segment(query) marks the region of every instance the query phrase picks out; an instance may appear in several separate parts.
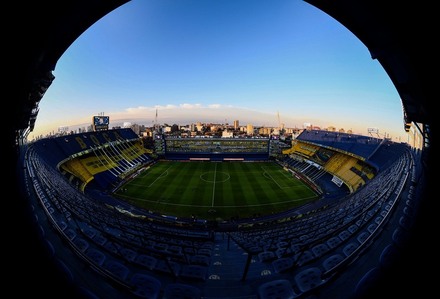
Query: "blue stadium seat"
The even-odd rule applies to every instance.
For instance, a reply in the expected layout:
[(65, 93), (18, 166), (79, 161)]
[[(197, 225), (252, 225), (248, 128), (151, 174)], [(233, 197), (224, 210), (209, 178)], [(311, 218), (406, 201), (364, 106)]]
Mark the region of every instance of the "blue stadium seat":
[(321, 276), (322, 274), (321, 270), (317, 267), (313, 267), (303, 270), (295, 275), (295, 280), (297, 285), (301, 292), (307, 292), (321, 285), (325, 282), (322, 278)]
[(343, 252), (347, 257), (349, 256), (360, 246), (359, 243), (356, 242), (352, 242), (348, 244), (343, 248)]
[(120, 254), (122, 255), (124, 259), (130, 262), (133, 262), (136, 258), (137, 254), (134, 250), (127, 248), (121, 248), (120, 250)]
[(295, 258), (298, 260), (296, 261), (299, 266), (305, 265), (306, 264), (315, 258), (315, 257), (311, 251), (307, 250), (304, 251), (299, 253), (295, 255)]
[(336, 237), (333, 237), (327, 240), (327, 245), (331, 248), (336, 248), (342, 241), (338, 236), (334, 236)]
[(190, 256), (190, 263), (193, 264), (205, 266), (209, 266), (210, 262), (210, 258), (204, 255), (192, 255), (194, 256)]
[(270, 251), (264, 251), (259, 253), (258, 252), (258, 257), (260, 262), (268, 262), (273, 261), (276, 257), (274, 252)]
[(51, 258), (55, 256), (55, 249), (53, 245), (49, 240), (45, 239), (43, 244), (44, 246), (47, 250), (47, 252), (50, 258)]
[(409, 236), (407, 231), (400, 227), (398, 227), (393, 231), (392, 238), (393, 242), (400, 248), (404, 248), (408, 240)]
[(339, 234), (339, 238), (343, 241), (348, 239), (351, 235), (352, 234), (348, 231), (345, 230), (343, 231)]
[(400, 255), (400, 251), (399, 250), (393, 243), (389, 244), (382, 250), (379, 261), (380, 261), (380, 266), (385, 269), (388, 269), (392, 267), (398, 260)]
[(154, 257), (147, 255), (141, 254), (136, 257), (135, 262), (141, 265), (150, 270), (153, 270), (157, 262), (157, 259)]
[(85, 253), (85, 254), (91, 261), (93, 263), (99, 266), (102, 266), (106, 258), (106, 255), (102, 252), (94, 248), (89, 248)]
[(125, 265), (118, 261), (114, 260), (110, 260), (102, 266), (107, 270), (116, 278), (122, 281), (125, 281), (129, 274), (130, 270)]
[(205, 281), (207, 278), (208, 271), (208, 267), (207, 266), (197, 265), (183, 265), (179, 273), (179, 277), (184, 279), (195, 280)]
[(365, 273), (362, 277), (358, 282), (355, 287), (354, 293), (361, 298), (366, 295), (371, 288), (377, 283), (380, 277), (381, 272), (379, 268), (377, 267), (373, 267)]
[(65, 277), (67, 281), (67, 282), (72, 283), (74, 282), (74, 276), (72, 272), (68, 266), (61, 260), (57, 258), (55, 263), (57, 268), (60, 270)]
[(178, 276), (179, 273), (181, 269), (181, 265), (179, 263), (171, 261), (164, 260), (162, 259), (158, 259), (154, 266), (153, 270), (160, 273), (164, 273), (169, 274), (173, 276)]
[(85, 239), (77, 237), (73, 241), (74, 244), (79, 251), (84, 252), (88, 249), (89, 245), (89, 244)]
[(330, 249), (327, 244), (323, 243), (315, 245), (312, 249), (311, 249), (316, 258), (321, 256), (330, 250)]
[(153, 299), (157, 299), (160, 297), (161, 285), (160, 281), (154, 277), (143, 273), (134, 273), (130, 280), (130, 284), (133, 286), (132, 292), (139, 297), (144, 298)]
[(286, 257), (282, 258), (280, 258), (275, 260), (271, 263), (276, 273), (281, 273), (287, 271), (293, 267), (294, 266), (294, 262), (292, 258)]
[(278, 280), (269, 281), (262, 284), (258, 287), (258, 299), (292, 299), (298, 296), (294, 290), (289, 280), (285, 279), (276, 279)]
[(406, 215), (402, 215), (399, 219), (399, 225), (403, 228), (408, 231), (413, 227), (414, 222), (413, 218), (410, 217)]
[(166, 286), (164, 290), (164, 294), (162, 299), (200, 299), (201, 297), (201, 290), (198, 288), (192, 285), (181, 283), (171, 283), (167, 285)]
[(331, 270), (334, 267), (344, 260), (344, 258), (342, 255), (338, 254), (335, 254), (325, 259), (323, 263), (323, 268), (327, 271)]

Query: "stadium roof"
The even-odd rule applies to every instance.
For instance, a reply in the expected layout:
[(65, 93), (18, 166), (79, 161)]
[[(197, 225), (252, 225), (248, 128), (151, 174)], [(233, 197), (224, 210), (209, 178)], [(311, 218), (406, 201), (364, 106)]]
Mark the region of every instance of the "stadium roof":
[(428, 51), (432, 49), (433, 41), (429, 35), (430, 19), (427, 15), (429, 8), (424, 5), (415, 5), (411, 2), (388, 3), (387, 1), (369, 0), (356, 1), (346, 0), (305, 0), (336, 19), (362, 41), (370, 51), (372, 59), (377, 59), (389, 76), (398, 91), (402, 101), (405, 122), (414, 122), (428, 124), (432, 123), (432, 115), (433, 107), (428, 95), (428, 74), (424, 71), (431, 63), (432, 59)]

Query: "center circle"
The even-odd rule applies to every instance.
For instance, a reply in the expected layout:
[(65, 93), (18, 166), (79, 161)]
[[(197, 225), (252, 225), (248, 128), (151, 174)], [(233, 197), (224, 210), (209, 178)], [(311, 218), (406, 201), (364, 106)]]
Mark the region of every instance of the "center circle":
[(228, 173), (224, 172), (206, 172), (200, 175), (200, 179), (206, 182), (213, 183), (219, 183), (224, 182), (230, 179), (230, 175)]

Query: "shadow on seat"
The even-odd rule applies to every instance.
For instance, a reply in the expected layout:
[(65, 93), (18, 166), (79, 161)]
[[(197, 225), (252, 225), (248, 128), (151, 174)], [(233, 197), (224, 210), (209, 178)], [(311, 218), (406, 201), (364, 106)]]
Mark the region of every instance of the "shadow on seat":
[(170, 283), (165, 287), (163, 299), (200, 299), (201, 297), (201, 290), (198, 288), (192, 285), (180, 283)]
[(279, 279), (267, 282), (266, 282), (259, 286), (258, 293), (259, 299), (280, 299), (278, 298), (289, 299), (295, 298), (298, 296), (295, 292), (289, 280), (285, 279)]

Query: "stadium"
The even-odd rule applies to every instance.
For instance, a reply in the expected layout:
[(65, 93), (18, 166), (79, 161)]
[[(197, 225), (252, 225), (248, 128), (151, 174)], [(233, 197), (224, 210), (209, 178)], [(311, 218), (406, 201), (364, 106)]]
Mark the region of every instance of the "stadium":
[[(432, 144), (431, 119), (422, 94), (415, 101), (410, 90), (416, 95), (420, 84), (416, 75), (414, 85), (401, 83), (403, 79), (394, 73), (396, 60), (383, 60), (402, 95), (405, 129), (415, 126), (423, 134), (424, 148), (418, 149), (383, 138), (317, 130), (303, 130), (288, 148), (280, 150), (272, 139), (193, 139), (183, 140), (164, 137), (156, 138), (154, 151), (145, 148), (131, 128), (110, 130), (104, 125), (91, 132), (39, 140), (33, 143), (24, 142), (35, 121), (39, 109), (29, 109), (29, 103), (36, 99), (36, 106), (53, 79), (50, 71), (61, 54), (61, 50), (98, 18), (127, 1), (76, 2), (77, 16), (89, 13), (88, 17), (59, 21), (71, 35), (60, 35), (51, 52), (41, 69), (33, 69), (43, 58), (33, 53), (25, 61), (21, 75), (27, 83), (21, 87), (26, 100), (18, 103), (16, 120), (9, 135), (13, 174), (17, 174), (10, 184), (18, 196), (5, 211), (13, 213), (20, 224), (16, 230), (5, 226), (13, 264), (8, 275), (28, 287), (22, 276), (32, 277), (33, 294), (47, 297), (100, 298), (243, 298), (259, 299), (276, 298), (367, 298), (379, 295), (386, 296), (431, 294), (432, 279), (421, 274), (428, 261), (436, 258), (426, 241), (420, 246), (431, 211), (427, 200), (429, 154)], [(364, 36), (349, 16), (358, 12), (348, 1), (336, 1), (335, 5), (310, 0), (324, 11), (332, 12), (373, 46), (380, 46), (381, 38), (376, 39), (365, 23)], [(144, 176), (141, 186), (158, 186), (162, 193), (140, 193), (134, 190)], [(156, 197), (174, 186), (190, 185), (170, 193), (164, 201)], [(267, 195), (259, 206), (271, 208), (255, 210), (262, 191)], [(389, 24), (380, 24), (400, 37), (401, 32)], [(290, 203), (276, 211), (275, 206), (286, 197)], [(38, 17), (42, 17), (50, 6), (40, 4)], [(247, 194), (263, 185), (257, 196), (246, 198)], [(286, 192), (296, 183), (303, 192)], [(376, 10), (371, 8), (362, 11), (375, 17)], [(206, 167), (191, 178), (187, 174), (197, 172), (193, 168)], [(417, 11), (404, 7), (404, 12), (409, 15)], [(194, 208), (206, 199), (202, 211)], [(246, 212), (236, 213), (241, 206), (246, 206)], [(242, 182), (253, 173), (252, 182)], [(187, 178), (174, 185), (173, 179)], [(401, 65), (412, 65), (402, 58)], [(410, 50), (404, 56), (414, 57)], [(139, 204), (146, 201), (154, 202), (149, 205)], [(176, 205), (190, 207), (172, 209)], [(77, 25), (69, 27), (69, 20)], [(231, 187), (220, 187), (227, 182)]]
[[(99, 131), (40, 139), (30, 144), (24, 154), (25, 173), (23, 178), (38, 219), (44, 219), (77, 256), (78, 260), (100, 274), (110, 287), (115, 284), (120, 292), (148, 298), (163, 294), (167, 298), (173, 298), (171, 293), (187, 290), (192, 295), (216, 298), (219, 288), (229, 285), (222, 297), (232, 298), (263, 297), (272, 288), (259, 281), (270, 276), (275, 283), (288, 282), (293, 293), (300, 297), (322, 291), (325, 285), (344, 268), (358, 259), (391, 219), (396, 205), (407, 187), (410, 193), (416, 182), (415, 160), (419, 159), (417, 152), (404, 143), (353, 134), (306, 129), (295, 139), (290, 148), (275, 152), (270, 150), (278, 140), (266, 138), (183, 138), (156, 136), (155, 141), (159, 154), (143, 147), (139, 137), (130, 129), (109, 130), (101, 127)], [(403, 227), (395, 231), (393, 238), (397, 244), (403, 243), (402, 229), (411, 225), (410, 214), (417, 204), (409, 200), (400, 217)], [(53, 241), (45, 240), (53, 255), (57, 252)], [(228, 188), (223, 186), (232, 181), (240, 182), (227, 193)], [(146, 198), (139, 190), (153, 189)], [(255, 284), (259, 285), (256, 291), (245, 288)], [(43, 236), (48, 228), (39, 223)], [(71, 271), (67, 264), (65, 270), (72, 277)], [(285, 191), (295, 189), (293, 195)]]

